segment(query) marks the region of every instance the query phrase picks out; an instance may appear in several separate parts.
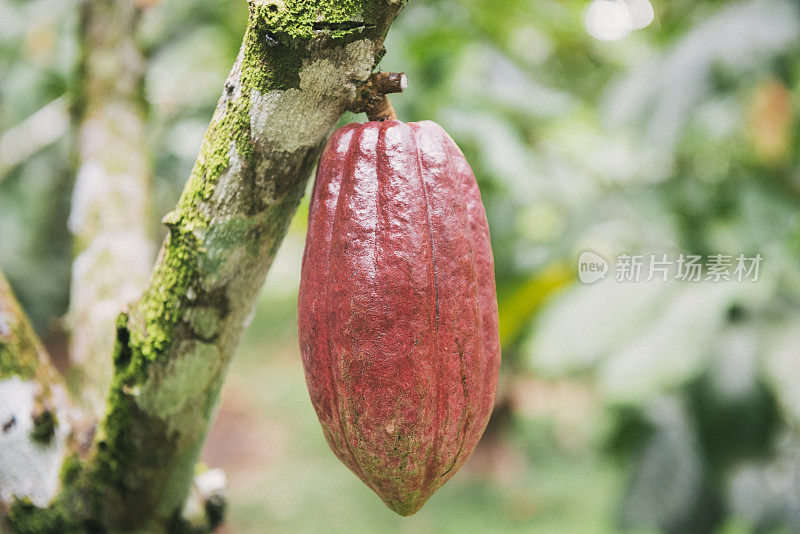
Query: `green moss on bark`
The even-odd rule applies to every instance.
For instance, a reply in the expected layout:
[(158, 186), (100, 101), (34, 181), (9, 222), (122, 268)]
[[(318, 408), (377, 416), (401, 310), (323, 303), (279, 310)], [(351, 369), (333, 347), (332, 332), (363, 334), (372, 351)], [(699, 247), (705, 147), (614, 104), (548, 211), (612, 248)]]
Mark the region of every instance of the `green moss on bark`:
[(47, 409), (34, 416), (33, 421), (34, 425), (31, 431), (31, 438), (36, 442), (45, 445), (49, 443), (53, 439), (58, 422), (56, 417), (52, 410)]
[(375, 26), (364, 18), (365, 13), (374, 14), (374, 2), (362, 0), (285, 0), (250, 0), (250, 9), (273, 34), (273, 39), (309, 39), (316, 36), (321, 31), (329, 32), (332, 37), (340, 38), (363, 31), (364, 27)]
[[(304, 191), (305, 183), (338, 109), (345, 109), (355, 76), (366, 76), (378, 53), (381, 37), (403, 3), (370, 2), (366, 0), (249, 0), (250, 17), (239, 59), (231, 73), (193, 171), (175, 210), (163, 220), (170, 230), (149, 285), (141, 300), (117, 319), (113, 384), (106, 404), (106, 416), (97, 431), (94, 450), (88, 458), (69, 457), (62, 468), (62, 491), (49, 507), (40, 509), (20, 500), (12, 508), (12, 524), (19, 532), (168, 531), (198, 531), (180, 518), (181, 507), (193, 475), (195, 463), (222, 384), (224, 373), (254, 298)], [(281, 135), (282, 123), (290, 121), (301, 108), (307, 112), (288, 143)], [(288, 109), (274, 111), (280, 118), (264, 127), (263, 120), (275, 100)], [(210, 523), (218, 521), (220, 510), (207, 510)], [(359, 40), (346, 52), (345, 44)], [(180, 372), (197, 379), (188, 381)]]
[(37, 373), (40, 367), (40, 350), (35, 333), (16, 300), (4, 278), (0, 275), (0, 379), (16, 375), (25, 380), (32, 379)]
[(134, 357), (140, 355), (147, 361), (154, 361), (165, 354), (177, 325), (182, 319), (182, 305), (192, 293), (198, 294), (198, 264), (204, 251), (202, 245), (209, 223), (209, 215), (199, 208), (209, 200), (221, 175), (229, 168), (232, 149), (242, 158), (253, 159), (253, 150), (250, 129), (250, 94), (242, 86), (240, 96), (226, 100), (224, 114), (212, 123), (204, 139), (198, 159), (176, 209), (164, 219), (171, 231), (164, 246), (162, 259), (153, 275), (153, 281), (137, 307), (137, 316), (143, 318), (144, 323), (131, 329), (131, 350)]
[(131, 329), (131, 348), (149, 362), (164, 355), (176, 327), (182, 318), (181, 309), (189, 291), (200, 292), (197, 282), (198, 264), (204, 252), (202, 246), (210, 217), (199, 208), (210, 199), (221, 176), (231, 164), (231, 155), (234, 150), (243, 166), (252, 169), (257, 165), (251, 131), (251, 96), (253, 91), (265, 93), (271, 90), (283, 90), (299, 86), (301, 66), (310, 53), (308, 42), (322, 33), (331, 39), (346, 42), (347, 38), (374, 31), (378, 25), (365, 19), (365, 15), (379, 17), (376, 3), (362, 0), (327, 0), (323, 1), (301, 0), (273, 1), (249, 0), (250, 18), (244, 39), (239, 78), (225, 88), (229, 94), (223, 96), (225, 111), (212, 124), (205, 136), (200, 155), (176, 210), (165, 219), (171, 230), (163, 255), (148, 291), (138, 305), (138, 315), (144, 318), (144, 323)]
[(11, 342), (11, 343), (0, 340), (0, 379), (7, 378), (16, 375), (23, 379), (30, 379), (35, 376), (39, 361), (38, 354), (34, 351), (28, 350), (23, 344)]
[(81, 528), (80, 524), (70, 520), (71, 513), (58, 506), (52, 506), (45, 509), (38, 508), (27, 500), (18, 499), (12, 506), (8, 515), (8, 522), (16, 534), (75, 534), (88, 532)]

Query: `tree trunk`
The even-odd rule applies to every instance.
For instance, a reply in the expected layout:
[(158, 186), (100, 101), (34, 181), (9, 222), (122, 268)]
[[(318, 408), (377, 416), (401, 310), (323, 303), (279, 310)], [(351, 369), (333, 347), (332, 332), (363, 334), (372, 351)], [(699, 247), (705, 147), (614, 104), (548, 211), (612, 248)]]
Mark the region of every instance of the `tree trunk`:
[(143, 93), (144, 57), (136, 42), (134, 33), (141, 13), (135, 2), (128, 0), (85, 0), (81, 5), (81, 60), (79, 92), (75, 100), (77, 135), (74, 152), (78, 163), (69, 223), (74, 240), (75, 259), (73, 265), (68, 319), (70, 334), (70, 387), (85, 409), (100, 417), (112, 376), (111, 350), (114, 344), (113, 320), (122, 308), (139, 298), (147, 282), (155, 249), (148, 235), (149, 160), (146, 148), (145, 102)]
[(143, 298), (118, 318), (113, 356), (114, 374), (105, 414), (90, 454), (74, 454), (63, 466), (61, 491), (47, 508), (20, 500), (11, 506), (10, 522), (18, 532), (116, 531), (123, 532), (209, 531), (214, 514), (190, 525), (181, 511), (192, 480), (197, 458), (217, 403), (225, 373), (269, 267), (305, 189), (305, 185), (324, 142), (341, 114), (352, 104), (383, 52), (382, 42), (389, 25), (403, 5), (403, 1), (330, 1), (288, 0), (274, 3), (263, 0), (249, 0), (249, 19), (241, 50), (228, 78), (193, 171), (176, 208), (163, 219), (169, 230)]

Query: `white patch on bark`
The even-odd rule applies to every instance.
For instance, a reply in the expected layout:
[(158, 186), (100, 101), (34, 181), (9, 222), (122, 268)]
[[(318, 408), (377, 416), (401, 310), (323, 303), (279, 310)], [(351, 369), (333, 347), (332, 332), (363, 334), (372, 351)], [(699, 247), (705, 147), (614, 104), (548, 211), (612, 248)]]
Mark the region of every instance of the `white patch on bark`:
[(197, 475), (194, 480), (195, 486), (196, 488), (206, 499), (212, 496), (222, 494), (227, 486), (227, 481), (225, 473), (220, 469), (210, 469)]
[(190, 493), (184, 504), (181, 516), (192, 524), (202, 524), (206, 518), (205, 505), (212, 497), (224, 502), (227, 479), (225, 473), (220, 469), (210, 469), (195, 476)]
[[(276, 90), (263, 94), (255, 90), (251, 91), (251, 124), (252, 136), (256, 147), (263, 149), (274, 147), (290, 152), (316, 144), (327, 135), (343, 110), (342, 106), (346, 99), (354, 97), (356, 88), (353, 80), (365, 79), (371, 71), (374, 54), (374, 42), (367, 40), (361, 40), (350, 43), (337, 53), (304, 64), (300, 71), (300, 88), (291, 88), (287, 90)], [(357, 65), (358, 72), (342, 70), (341, 65)]]
[(2, 312), (0, 308), (0, 336), (4, 337), (10, 335), (10, 325)]
[(120, 276), (120, 272), (146, 273), (151, 267), (151, 242), (144, 237), (132, 235), (98, 235), (81, 254), (75, 258), (72, 269), (72, 279), (91, 283), (92, 291), (71, 291), (71, 309), (83, 311), (80, 318), (97, 328), (103, 329), (107, 335), (89, 335), (82, 337), (86, 330), (77, 330), (73, 336), (72, 343), (82, 349), (74, 351), (73, 362), (80, 364), (86, 363), (85, 358), (95, 354), (108, 353), (113, 342), (114, 331), (113, 320), (126, 304), (134, 302), (141, 295), (143, 281), (137, 276), (136, 283), (126, 283)]
[(34, 382), (22, 380), (18, 375), (0, 381), (0, 501), (7, 504), (11, 502), (13, 497), (28, 498), (35, 505), (41, 507), (49, 503), (59, 486), (59, 475), (66, 449), (65, 443), (69, 430), (65, 417), (59, 417), (54, 436), (48, 444), (37, 443), (30, 437), (35, 424), (32, 418), (35, 405), (35, 399), (39, 386)]
[(80, 167), (77, 173), (68, 225), (72, 232), (79, 235), (99, 232), (105, 225), (124, 226), (131, 224), (125, 216), (129, 214), (129, 209), (113, 210), (104, 209), (111, 203), (116, 207), (135, 206), (146, 206), (147, 200), (142, 185), (142, 179), (133, 174), (110, 172), (101, 161), (87, 160)]

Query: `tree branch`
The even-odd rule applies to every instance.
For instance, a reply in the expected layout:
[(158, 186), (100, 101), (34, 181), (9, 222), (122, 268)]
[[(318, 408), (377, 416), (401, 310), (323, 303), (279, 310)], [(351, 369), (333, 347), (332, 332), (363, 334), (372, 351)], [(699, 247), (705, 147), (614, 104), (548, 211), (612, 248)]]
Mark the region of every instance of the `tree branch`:
[(78, 164), (69, 223), (73, 235), (76, 255), (73, 267), (68, 321), (70, 330), (70, 388), (86, 409), (100, 417), (112, 378), (111, 352), (114, 344), (113, 322), (120, 309), (137, 299), (144, 289), (152, 266), (154, 246), (148, 235), (149, 166), (145, 130), (145, 101), (142, 94), (145, 60), (134, 38), (141, 9), (128, 0), (87, 0), (81, 4), (82, 75), (76, 115), (77, 135), (75, 151)]
[(372, 75), (362, 89), (360, 97), (348, 108), (355, 113), (365, 112), (369, 121), (397, 120), (397, 115), (386, 94), (404, 92), (407, 86), (407, 79), (405, 73), (396, 73), (380, 72)]
[(70, 406), (59, 373), (52, 367), (47, 355), (15, 297), (5, 277), (0, 272), (0, 511), (7, 509), (17, 500), (40, 506), (49, 503), (59, 486), (59, 472), (69, 444), (77, 414)]
[(191, 176), (175, 210), (163, 218), (170, 232), (162, 247), (148, 287), (140, 301), (118, 318), (114, 376), (105, 419), (99, 428), (94, 455), (64, 478), (64, 491), (48, 509), (17, 509), (15, 528), (21, 531), (33, 521), (42, 533), (103, 527), (118, 531), (166, 532), (186, 528), (181, 510), (193, 477), (194, 467), (219, 396), (224, 376), (268, 269), (296, 209), (323, 144), (339, 117), (352, 104), (383, 52), (383, 37), (404, 1), (376, 1), (249, 0), (250, 14), (242, 48), (229, 76)]
[(42, 149), (58, 140), (66, 133), (69, 127), (69, 114), (66, 97), (62, 96), (51, 101), (18, 124), (8, 130), (0, 136), (0, 182), (18, 165)]

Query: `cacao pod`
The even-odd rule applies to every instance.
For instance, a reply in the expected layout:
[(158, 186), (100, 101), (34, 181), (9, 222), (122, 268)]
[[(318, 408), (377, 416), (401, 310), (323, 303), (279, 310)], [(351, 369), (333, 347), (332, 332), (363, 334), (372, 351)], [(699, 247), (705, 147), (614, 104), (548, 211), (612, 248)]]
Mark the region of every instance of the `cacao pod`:
[(500, 359), (494, 268), (486, 217), (475, 177), (456, 143), (435, 122), (406, 123), (392, 120), (343, 126), (332, 135), (321, 156), (311, 202), (298, 305), (299, 339), (310, 397), (332, 452), (401, 516), (413, 513), (461, 467), (483, 433), (494, 403)]

